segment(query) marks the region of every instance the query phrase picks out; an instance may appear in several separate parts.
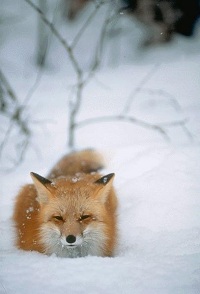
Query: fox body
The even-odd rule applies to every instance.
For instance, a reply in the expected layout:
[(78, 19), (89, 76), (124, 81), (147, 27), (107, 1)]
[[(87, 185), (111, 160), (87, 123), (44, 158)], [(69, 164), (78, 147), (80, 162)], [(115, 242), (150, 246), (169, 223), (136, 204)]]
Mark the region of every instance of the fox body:
[(76, 257), (89, 255), (102, 256), (112, 256), (116, 243), (116, 218), (117, 200), (112, 183), (114, 178), (114, 174), (103, 176), (96, 171), (102, 167), (102, 161), (100, 155), (94, 151), (88, 150), (70, 154), (62, 158), (51, 171), (46, 179), (37, 174), (31, 173), (34, 184), (30, 184), (23, 187), (16, 198), (13, 217), (17, 233), (16, 243), (18, 248), (26, 250), (34, 250), (48, 255), (55, 254), (61, 257)]

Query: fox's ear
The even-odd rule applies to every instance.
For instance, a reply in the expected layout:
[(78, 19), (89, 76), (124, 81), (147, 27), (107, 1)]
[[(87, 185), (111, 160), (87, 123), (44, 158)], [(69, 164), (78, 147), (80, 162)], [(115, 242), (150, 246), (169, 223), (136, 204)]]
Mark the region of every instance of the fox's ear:
[(97, 193), (97, 197), (99, 197), (103, 203), (105, 203), (107, 199), (109, 193), (112, 187), (112, 185), (114, 178), (115, 174), (113, 173), (106, 175), (95, 181), (95, 184), (98, 185), (98, 189), (99, 188)]
[(48, 202), (49, 198), (52, 194), (51, 194), (55, 188), (52, 186), (52, 182), (49, 180), (33, 172), (30, 173), (35, 186), (38, 193), (38, 195), (37, 199), (40, 204), (44, 204)]

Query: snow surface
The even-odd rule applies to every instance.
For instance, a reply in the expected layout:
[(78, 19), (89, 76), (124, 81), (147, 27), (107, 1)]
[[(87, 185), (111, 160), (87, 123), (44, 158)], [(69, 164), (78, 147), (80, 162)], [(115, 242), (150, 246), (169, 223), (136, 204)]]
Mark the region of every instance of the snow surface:
[[(74, 75), (65, 54), (53, 38), (49, 52), (47, 69), (43, 73), (38, 87), (30, 101), (30, 117), (33, 121), (44, 120), (42, 124), (32, 124), (34, 134), (32, 140), (35, 148), (30, 148), (22, 165), (8, 173), (5, 169), (7, 158), (1, 159), (0, 210), (0, 293), (8, 294), (47, 293), (78, 293), (195, 294), (200, 293), (200, 150), (199, 146), (200, 124), (200, 31), (197, 27), (196, 36), (190, 40), (176, 35), (173, 41), (165, 46), (159, 46), (139, 51), (138, 46), (142, 30), (139, 25), (124, 17), (115, 25), (124, 30), (128, 27), (127, 33), (107, 40), (101, 69), (87, 86), (84, 92), (84, 99), (78, 120), (104, 115), (119, 114), (128, 98), (132, 95), (134, 99), (129, 114), (151, 123), (174, 121), (187, 118), (187, 126), (193, 136), (192, 142), (180, 126), (168, 128), (170, 142), (165, 141), (162, 136), (154, 131), (124, 122), (107, 122), (95, 124), (79, 129), (76, 134), (76, 144), (79, 148), (94, 147), (104, 152), (108, 161), (106, 172), (116, 172), (115, 185), (119, 200), (118, 220), (119, 226), (119, 244), (114, 258), (89, 257), (73, 259), (64, 259), (53, 256), (48, 257), (35, 252), (25, 252), (15, 249), (13, 240), (14, 236), (11, 219), (14, 198), (21, 185), (30, 181), (29, 172), (33, 171), (45, 176), (54, 163), (66, 152), (69, 86), (74, 83)], [(0, 49), (0, 64), (19, 97), (23, 99), (34, 82), (38, 71), (34, 64), (35, 42), (36, 33), (35, 20), (36, 14), (22, 1), (9, 1), (3, 0), (2, 9), (17, 17), (9, 24), (0, 29), (3, 40)], [(77, 55), (83, 67), (87, 70), (88, 62), (90, 55), (88, 45), (95, 40), (103, 14), (101, 10), (93, 25), (82, 39)], [(90, 7), (84, 11), (75, 25), (70, 24), (66, 32), (68, 38), (72, 38), (79, 25), (90, 12)], [(152, 75), (141, 91), (136, 90), (144, 76), (153, 69)], [(8, 145), (7, 155), (13, 151), (12, 146), (13, 141)], [(169, 94), (180, 106), (181, 110), (169, 98)], [(65, 24), (58, 21), (64, 32)]]

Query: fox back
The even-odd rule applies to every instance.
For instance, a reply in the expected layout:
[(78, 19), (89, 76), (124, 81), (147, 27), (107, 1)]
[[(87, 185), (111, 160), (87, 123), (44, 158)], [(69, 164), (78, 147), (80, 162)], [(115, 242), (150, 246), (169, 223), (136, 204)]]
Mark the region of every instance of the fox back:
[(94, 171), (100, 169), (103, 164), (101, 157), (97, 152), (88, 150), (71, 154), (62, 158), (49, 174), (48, 179), (41, 176), (35, 173), (31, 173), (34, 184), (24, 186), (19, 193), (16, 199), (13, 218), (15, 223), (17, 236), (17, 244), (18, 248), (26, 250), (34, 250), (49, 255), (54, 253), (58, 256), (65, 257), (74, 257), (90, 255), (103, 256), (112, 256), (115, 248), (117, 231), (116, 224), (116, 218), (117, 200), (112, 183), (114, 178), (114, 174), (103, 176)]

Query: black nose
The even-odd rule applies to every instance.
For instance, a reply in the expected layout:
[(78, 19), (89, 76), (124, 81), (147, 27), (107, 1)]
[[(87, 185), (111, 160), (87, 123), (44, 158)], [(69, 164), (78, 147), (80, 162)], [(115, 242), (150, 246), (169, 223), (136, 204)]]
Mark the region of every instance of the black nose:
[(74, 243), (76, 241), (76, 237), (73, 235), (69, 235), (66, 237), (66, 241), (71, 244), (72, 243)]

